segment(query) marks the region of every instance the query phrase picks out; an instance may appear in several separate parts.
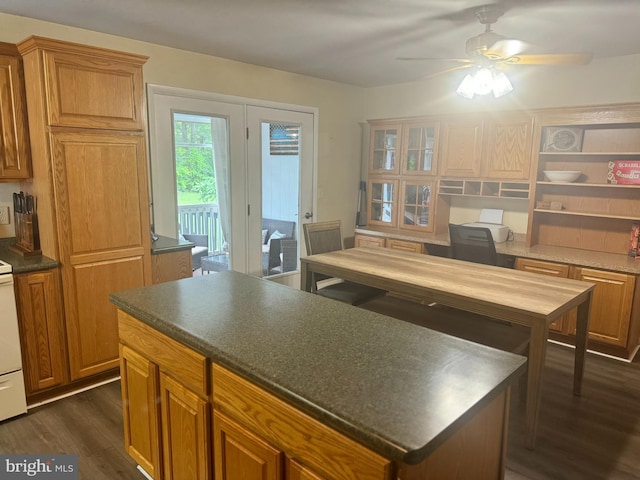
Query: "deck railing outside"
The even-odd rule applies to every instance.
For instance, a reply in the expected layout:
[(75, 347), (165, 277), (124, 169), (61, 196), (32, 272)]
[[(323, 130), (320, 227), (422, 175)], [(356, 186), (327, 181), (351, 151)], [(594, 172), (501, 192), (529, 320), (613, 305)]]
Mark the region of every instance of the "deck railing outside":
[(209, 252), (223, 251), (224, 237), (222, 233), (219, 215), (219, 209), (218, 204), (197, 204), (195, 205), (182, 205), (178, 206), (178, 225), (180, 234), (204, 234), (208, 235), (208, 246)]

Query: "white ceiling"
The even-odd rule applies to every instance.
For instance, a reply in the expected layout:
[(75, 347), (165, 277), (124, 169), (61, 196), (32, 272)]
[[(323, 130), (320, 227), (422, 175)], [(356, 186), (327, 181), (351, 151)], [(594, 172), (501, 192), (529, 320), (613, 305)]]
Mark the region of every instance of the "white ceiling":
[[(413, 81), (455, 65), (449, 62), (433, 61), (399, 61), (396, 57), (465, 57), (465, 40), (484, 31), (471, 10), (489, 0), (45, 0), (0, 0), (0, 12), (9, 13), (236, 60), (329, 80), (366, 87)], [(596, 58), (640, 53), (640, 0), (500, 0), (507, 11), (494, 26), (494, 31), (508, 37), (526, 41), (532, 48), (524, 53), (592, 52)], [(520, 66), (515, 68), (542, 68), (533, 66)]]

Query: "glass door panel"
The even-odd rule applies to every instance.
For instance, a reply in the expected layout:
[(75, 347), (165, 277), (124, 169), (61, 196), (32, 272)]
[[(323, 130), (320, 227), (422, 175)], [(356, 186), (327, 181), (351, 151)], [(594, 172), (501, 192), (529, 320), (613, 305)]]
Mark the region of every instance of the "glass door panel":
[(432, 206), (433, 182), (421, 182), (403, 181), (402, 186), (401, 208), (402, 216), (400, 222), (400, 228), (430, 232), (433, 230), (433, 211)]
[(398, 173), (399, 169), (398, 164), (398, 151), (400, 130), (400, 126), (387, 126), (383, 127), (374, 127), (371, 129), (370, 150), (370, 156), (371, 160), (370, 169), (370, 173)]
[(428, 125), (410, 125), (406, 126), (406, 133), (404, 142), (403, 157), (403, 173), (409, 174), (432, 175), (436, 174), (437, 148), (438, 129), (437, 125), (430, 124)]
[(388, 181), (370, 181), (369, 186), (370, 197), (369, 206), (369, 222), (373, 224), (389, 226), (396, 226), (396, 199), (397, 181), (393, 180)]

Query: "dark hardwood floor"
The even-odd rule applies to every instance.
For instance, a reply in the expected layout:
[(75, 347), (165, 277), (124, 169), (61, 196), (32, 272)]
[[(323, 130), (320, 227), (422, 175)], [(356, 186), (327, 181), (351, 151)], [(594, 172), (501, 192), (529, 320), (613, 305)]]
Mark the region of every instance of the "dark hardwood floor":
[[(506, 480), (566, 479), (586, 480), (616, 479), (640, 479), (640, 361), (629, 364), (591, 354), (587, 358), (582, 398), (572, 396), (573, 349), (549, 343), (536, 451), (525, 450), (523, 439), (524, 404), (520, 402), (516, 384), (512, 396)], [(80, 478), (86, 480), (143, 479), (132, 460), (123, 452), (120, 382), (114, 382), (59, 401), (33, 409), (26, 415), (0, 423), (0, 453), (75, 453), (79, 455)]]

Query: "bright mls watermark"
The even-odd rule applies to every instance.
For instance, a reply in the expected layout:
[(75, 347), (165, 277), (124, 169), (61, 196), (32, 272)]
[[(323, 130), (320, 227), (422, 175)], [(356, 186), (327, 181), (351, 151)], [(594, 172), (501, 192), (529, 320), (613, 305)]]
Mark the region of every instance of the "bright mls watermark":
[(28, 479), (51, 480), (78, 480), (78, 455), (6, 455), (0, 454), (0, 480), (19, 480)]

